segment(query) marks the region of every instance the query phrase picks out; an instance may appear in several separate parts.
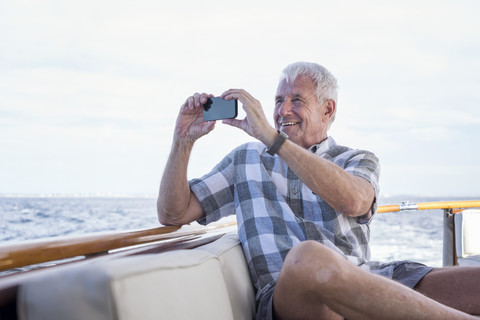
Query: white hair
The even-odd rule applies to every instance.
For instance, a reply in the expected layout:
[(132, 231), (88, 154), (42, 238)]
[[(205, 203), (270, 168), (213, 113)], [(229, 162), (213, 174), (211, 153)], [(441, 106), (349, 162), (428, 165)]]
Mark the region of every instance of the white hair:
[[(333, 100), (336, 107), (337, 103), (337, 79), (324, 67), (316, 63), (306, 62), (297, 62), (291, 64), (284, 68), (280, 77), (280, 82), (285, 81), (288, 83), (294, 82), (299, 75), (304, 75), (310, 77), (313, 81), (316, 87), (316, 93), (317, 101), (321, 104), (328, 100)], [(335, 107), (334, 112), (329, 122), (329, 127), (335, 118), (337, 108)]]

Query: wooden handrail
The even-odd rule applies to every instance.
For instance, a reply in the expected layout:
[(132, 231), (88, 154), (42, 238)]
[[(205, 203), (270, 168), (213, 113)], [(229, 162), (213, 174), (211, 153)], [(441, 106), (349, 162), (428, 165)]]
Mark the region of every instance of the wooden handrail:
[[(81, 236), (68, 238), (59, 238), (52, 240), (43, 240), (26, 241), (21, 243), (0, 246), (0, 271), (29, 265), (81, 256), (94, 255), (116, 249), (170, 239), (174, 239), (189, 236), (203, 234), (210, 230), (232, 226), (237, 223), (233, 222), (231, 223), (194, 229), (187, 231), (179, 231), (181, 227), (161, 227), (136, 231)], [(469, 208), (480, 208), (480, 200), (468, 201), (428, 202), (415, 204), (407, 203), (403, 203), (399, 205), (386, 205), (378, 206), (377, 212), (382, 213), (409, 210), (444, 209)]]
[(39, 240), (27, 241), (10, 245), (4, 245), (0, 246), (0, 270), (6, 270), (19, 267), (81, 256), (95, 255), (101, 253), (105, 253), (112, 250), (164, 240), (173, 239), (195, 235), (205, 234), (209, 230), (227, 227), (232, 224), (225, 224), (211, 227), (207, 227), (178, 232), (181, 227), (173, 226), (167, 226), (136, 231), (121, 232), (110, 234), (104, 234), (90, 235), (67, 238), (64, 237), (52, 240)]

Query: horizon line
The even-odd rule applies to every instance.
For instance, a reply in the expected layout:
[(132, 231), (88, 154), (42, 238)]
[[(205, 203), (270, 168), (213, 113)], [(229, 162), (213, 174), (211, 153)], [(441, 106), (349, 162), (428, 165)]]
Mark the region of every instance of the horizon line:
[[(126, 192), (122, 193), (110, 192), (68, 192), (64, 193), (58, 192), (40, 192), (28, 193), (6, 192), (0, 192), (0, 198), (157, 198), (157, 193), (130, 193)], [(401, 193), (395, 194), (384, 194), (380, 193), (378, 197), (379, 200), (384, 199), (398, 198), (403, 197), (406, 201), (410, 198), (438, 198), (453, 199), (451, 198), (469, 199), (473, 198), (480, 199), (480, 195), (476, 196), (477, 195), (429, 195)]]

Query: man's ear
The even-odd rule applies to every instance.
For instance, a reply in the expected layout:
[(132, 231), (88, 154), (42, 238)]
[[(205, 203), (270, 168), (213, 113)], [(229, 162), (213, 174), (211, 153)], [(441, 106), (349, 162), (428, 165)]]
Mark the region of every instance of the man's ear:
[(334, 100), (329, 99), (324, 102), (324, 115), (326, 118), (327, 122), (328, 122), (335, 112), (336, 104)]

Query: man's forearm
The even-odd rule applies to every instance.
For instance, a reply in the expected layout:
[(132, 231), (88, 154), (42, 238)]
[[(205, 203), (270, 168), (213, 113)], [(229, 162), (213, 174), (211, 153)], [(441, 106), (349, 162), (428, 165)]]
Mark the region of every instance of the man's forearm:
[(191, 196), (191, 192), (187, 180), (187, 173), (188, 163), (193, 146), (192, 142), (179, 139), (175, 139), (172, 145), (172, 148), (161, 181), (157, 203), (157, 209), (159, 221), (163, 224), (168, 225), (177, 225), (187, 223), (187, 215)]
[(278, 154), (306, 185), (314, 192), (338, 211), (350, 216), (359, 216), (368, 212), (373, 203), (374, 197), (374, 189), (367, 180), (352, 175), (346, 172), (341, 168), (334, 164), (309, 152), (305, 149), (289, 141), (287, 141), (280, 149)]
[[(324, 200), (335, 209), (344, 214), (351, 216), (358, 216), (366, 214), (372, 205), (375, 196), (373, 187), (365, 179), (354, 176), (346, 172), (341, 168), (327, 160), (317, 156), (291, 141), (287, 140), (280, 148), (277, 153), (287, 164), (290, 169), (316, 194)], [(264, 128), (264, 134), (257, 138), (269, 147), (273, 144), (277, 133), (275, 129)]]

